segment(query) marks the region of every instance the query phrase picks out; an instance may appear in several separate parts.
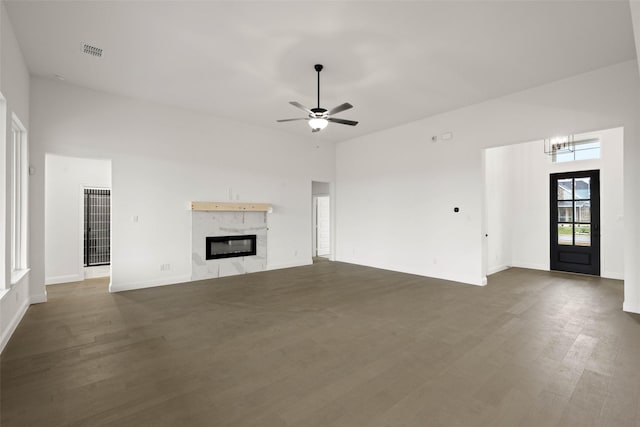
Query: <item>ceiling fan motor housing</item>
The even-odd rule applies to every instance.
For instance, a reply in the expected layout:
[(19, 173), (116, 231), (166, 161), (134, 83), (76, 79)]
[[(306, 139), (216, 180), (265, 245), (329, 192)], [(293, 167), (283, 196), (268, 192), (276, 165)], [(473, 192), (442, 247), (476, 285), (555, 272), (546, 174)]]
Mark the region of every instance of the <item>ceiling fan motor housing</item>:
[(310, 109), (313, 113), (313, 117), (312, 115), (309, 116), (312, 117), (320, 118), (327, 117), (327, 110), (323, 108), (312, 108)]

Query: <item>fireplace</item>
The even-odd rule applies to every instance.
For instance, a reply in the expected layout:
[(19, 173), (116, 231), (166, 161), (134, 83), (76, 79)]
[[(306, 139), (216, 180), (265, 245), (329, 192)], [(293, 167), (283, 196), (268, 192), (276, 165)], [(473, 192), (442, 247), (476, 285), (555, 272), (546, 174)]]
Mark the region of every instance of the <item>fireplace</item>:
[(256, 255), (256, 235), (237, 235), (235, 236), (224, 236), (206, 237), (206, 247), (205, 254), (207, 260), (214, 259), (228, 258), (250, 256)]
[(198, 210), (194, 209), (192, 213), (191, 246), (192, 280), (200, 280), (224, 277), (267, 270), (267, 213), (263, 211), (236, 211), (228, 210), (220, 211)]

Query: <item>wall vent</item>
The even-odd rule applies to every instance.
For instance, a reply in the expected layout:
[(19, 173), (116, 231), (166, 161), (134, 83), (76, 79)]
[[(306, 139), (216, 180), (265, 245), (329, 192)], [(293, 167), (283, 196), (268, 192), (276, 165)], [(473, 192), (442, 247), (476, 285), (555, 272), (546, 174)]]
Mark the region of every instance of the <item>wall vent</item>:
[(82, 52), (89, 55), (97, 57), (102, 57), (103, 51), (102, 49), (91, 45), (86, 43), (82, 43)]

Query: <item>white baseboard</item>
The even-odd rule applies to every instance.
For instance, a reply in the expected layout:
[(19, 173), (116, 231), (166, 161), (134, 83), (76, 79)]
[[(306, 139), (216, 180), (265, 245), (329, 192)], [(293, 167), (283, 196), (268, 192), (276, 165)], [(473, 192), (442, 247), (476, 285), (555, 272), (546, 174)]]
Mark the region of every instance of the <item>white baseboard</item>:
[(394, 266), (383, 266), (367, 264), (360, 261), (345, 257), (346, 258), (339, 258), (338, 261), (341, 262), (358, 265), (385, 270), (430, 278), (450, 281), (465, 285), (484, 286), (487, 284), (487, 280), (486, 276), (473, 278), (467, 277), (456, 277), (428, 274), (422, 271), (416, 271), (405, 269), (400, 269)]
[(623, 311), (631, 313), (640, 314), (640, 306), (631, 304), (632, 303), (627, 303), (626, 300), (623, 304)]
[(269, 264), (268, 262), (266, 269), (267, 271), (271, 270), (275, 270), (289, 268), (303, 266), (310, 265), (314, 263), (311, 259), (304, 262), (295, 262), (276, 264)]
[(191, 281), (191, 276), (186, 276), (182, 275), (180, 276), (175, 276), (144, 281), (129, 283), (117, 284), (119, 283), (113, 284), (113, 278), (109, 286), (109, 292), (112, 293), (132, 290), (149, 288), (154, 287), (171, 285), (183, 283)]
[[(530, 269), (546, 271), (551, 271), (550, 266), (546, 265), (531, 263), (513, 262), (512, 267)], [(623, 273), (604, 271), (606, 272), (601, 272), (600, 277), (605, 278), (619, 280), (624, 280), (624, 275)], [(494, 274), (493, 272), (488, 274)]]
[(109, 277), (111, 273), (110, 265), (103, 266), (84, 267), (84, 279), (98, 278), (105, 277)]
[(502, 265), (500, 266), (494, 267), (490, 269), (488, 269), (487, 275), (492, 275), (502, 271), (506, 270), (510, 268), (511, 267), (506, 265)]
[(460, 280), (449, 279), (443, 278), (445, 280), (455, 281), (460, 283), (463, 284), (477, 286), (486, 286), (487, 284), (487, 277), (485, 276), (478, 281), (478, 280), (468, 280), (468, 279), (464, 281)]
[[(175, 276), (166, 278), (162, 278), (144, 281), (128, 283), (113, 283), (113, 277), (109, 286), (109, 292), (113, 293), (132, 290), (161, 286), (171, 285), (193, 281), (191, 275), (182, 275), (180, 276)], [(312, 264), (312, 260), (310, 259), (305, 262), (296, 262), (277, 264), (268, 264), (265, 270), (273, 270), (310, 265)]]
[(0, 353), (3, 351), (10, 338), (21, 321), (25, 314), (29, 306), (29, 300), (25, 300), (9, 323), (4, 329), (0, 338)]
[(613, 272), (601, 272), (601, 277), (606, 278), (618, 280), (624, 280), (624, 275), (623, 273)]
[(548, 265), (533, 263), (524, 262), (520, 262), (514, 261), (511, 267), (530, 269), (538, 270), (549, 271), (550, 269)]
[(31, 304), (46, 303), (47, 301), (47, 295), (46, 290), (44, 293), (30, 297), (29, 303)]
[(339, 257), (337, 255), (333, 261), (346, 263), (353, 264), (357, 264), (358, 266), (358, 262), (355, 260), (351, 258), (347, 257)]
[(79, 274), (75, 274), (71, 275), (67, 275), (45, 278), (45, 285), (50, 285), (66, 283), (75, 282), (84, 280), (84, 276)]

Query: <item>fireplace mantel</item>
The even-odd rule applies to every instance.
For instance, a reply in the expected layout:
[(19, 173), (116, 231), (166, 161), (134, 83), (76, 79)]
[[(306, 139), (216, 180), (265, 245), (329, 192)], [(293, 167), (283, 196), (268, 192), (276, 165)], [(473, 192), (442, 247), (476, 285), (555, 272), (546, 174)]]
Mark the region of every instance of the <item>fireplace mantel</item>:
[(193, 201), (190, 208), (194, 211), (216, 211), (239, 212), (245, 211), (268, 212), (271, 210), (272, 206), (267, 203), (254, 203), (232, 202), (209, 202)]

